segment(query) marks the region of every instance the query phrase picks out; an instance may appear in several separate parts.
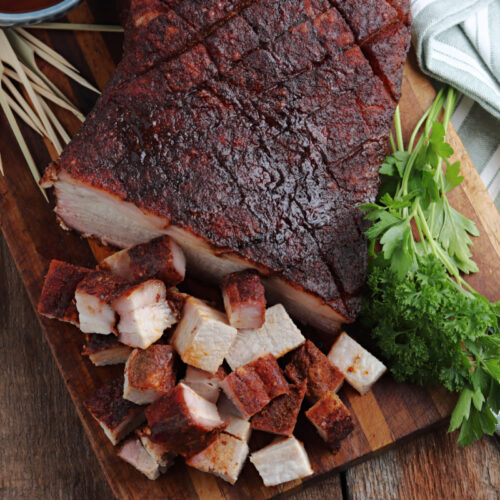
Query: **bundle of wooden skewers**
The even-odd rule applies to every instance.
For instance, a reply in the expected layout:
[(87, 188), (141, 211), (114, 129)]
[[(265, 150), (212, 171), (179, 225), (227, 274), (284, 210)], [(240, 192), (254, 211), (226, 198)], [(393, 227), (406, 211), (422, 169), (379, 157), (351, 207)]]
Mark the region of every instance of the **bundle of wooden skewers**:
[[(25, 28), (14, 28), (0, 29), (0, 104), (35, 181), (39, 185), (40, 174), (16, 119), (21, 120), (43, 138), (48, 140), (58, 155), (71, 138), (53, 111), (50, 105), (56, 105), (73, 113), (82, 123), (85, 117), (61, 90), (55, 86), (41, 70), (37, 62), (38, 57), (45, 61), (79, 84), (97, 93), (100, 91), (87, 81), (71, 63)], [(59, 29), (116, 32), (123, 31), (120, 26), (86, 25), (63, 23), (47, 23), (29, 27), (32, 29)], [(0, 151), (0, 173), (4, 175), (2, 160)], [(40, 187), (43, 196), (47, 199), (44, 189)]]

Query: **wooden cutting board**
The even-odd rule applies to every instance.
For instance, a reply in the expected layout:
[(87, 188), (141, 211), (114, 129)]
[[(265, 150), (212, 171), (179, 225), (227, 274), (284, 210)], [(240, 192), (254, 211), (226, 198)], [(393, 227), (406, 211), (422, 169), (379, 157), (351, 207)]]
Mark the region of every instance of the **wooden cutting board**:
[[(150, 481), (118, 458), (113, 447), (83, 406), (83, 400), (106, 381), (119, 373), (120, 367), (95, 367), (80, 355), (84, 336), (75, 328), (58, 322), (40, 318), (41, 325), (92, 445), (114, 494), (120, 498), (242, 498), (255, 499), (266, 498), (300, 487), (303, 481), (296, 481), (273, 488), (265, 488), (254, 467), (247, 463), (236, 486), (232, 486), (207, 474), (185, 467), (181, 460), (157, 481)], [(422, 388), (406, 384), (397, 384), (388, 375), (376, 384), (373, 391), (361, 397), (347, 386), (339, 394), (352, 412), (356, 424), (353, 434), (343, 442), (340, 452), (334, 456), (329, 452), (310, 424), (302, 416), (297, 425), (296, 434), (306, 445), (315, 475), (305, 481), (364, 459), (416, 434), (444, 423), (455, 402), (455, 396), (440, 388)], [(29, 174), (27, 166), (3, 115), (0, 119), (0, 149), (6, 176), (0, 178), (0, 225), (35, 309), (50, 260), (56, 258), (80, 265), (93, 266), (104, 250), (94, 243), (62, 230), (56, 222), (53, 212), (53, 198), (49, 205), (44, 201)], [(472, 285), (491, 300), (500, 300), (500, 217), (452, 126), (448, 139), (455, 150), (455, 159), (460, 159), (465, 182), (451, 194), (453, 206), (476, 222), (481, 235), (474, 242), (473, 255), (481, 271), (468, 279)], [(121, 36), (90, 33), (67, 33), (38, 31), (37, 35), (56, 48), (102, 89), (110, 76), (120, 56)], [(409, 132), (435, 95), (432, 86), (418, 71), (414, 58), (410, 56), (405, 68), (401, 106), (405, 135)], [(71, 22), (117, 22), (117, 17), (109, 3), (96, 0), (81, 5), (67, 16)], [(56, 71), (46, 68), (49, 75), (83, 111), (89, 111), (96, 97), (73, 84)], [(50, 159), (50, 155), (42, 141), (24, 126), (23, 131), (41, 169)], [(73, 134), (80, 124), (68, 113), (55, 109), (60, 119)], [(266, 443), (266, 436), (255, 433), (251, 446), (257, 448)]]

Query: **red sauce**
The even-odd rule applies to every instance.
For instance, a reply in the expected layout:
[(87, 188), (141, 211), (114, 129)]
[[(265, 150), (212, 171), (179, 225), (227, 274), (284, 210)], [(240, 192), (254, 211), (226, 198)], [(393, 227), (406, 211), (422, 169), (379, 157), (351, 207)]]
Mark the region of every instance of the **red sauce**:
[(35, 11), (43, 9), (54, 5), (60, 3), (61, 0), (0, 0), (0, 13), (21, 13)]

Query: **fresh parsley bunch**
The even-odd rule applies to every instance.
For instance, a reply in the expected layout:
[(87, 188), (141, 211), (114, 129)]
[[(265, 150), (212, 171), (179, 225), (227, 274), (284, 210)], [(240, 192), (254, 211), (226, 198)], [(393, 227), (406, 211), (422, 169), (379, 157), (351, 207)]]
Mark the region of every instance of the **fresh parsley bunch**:
[[(365, 302), (363, 316), (373, 329), (373, 334), (396, 379), (427, 385), (441, 384), (452, 391), (459, 391), (460, 395), (450, 423), (450, 432), (461, 427), (458, 442), (464, 446), (485, 434), (491, 434), (495, 431), (496, 418), (493, 412), (500, 412), (500, 303), (492, 303), (472, 289), (459, 273), (475, 272), (479, 269), (471, 257), (472, 236), (478, 236), (476, 225), (449, 205), (446, 194), (462, 182), (459, 162), (449, 163), (453, 150), (445, 140), (445, 134), (456, 100), (455, 90), (449, 88), (440, 90), (433, 103), (418, 123), (409, 140), (408, 149), (404, 147), (399, 109), (395, 113), (396, 142), (391, 138), (393, 154), (386, 158), (380, 169), (382, 182), (377, 202), (361, 205), (367, 219), (373, 222), (366, 234), (370, 242), (371, 261), (368, 280), (369, 296)], [(445, 111), (441, 122), (437, 119), (444, 105)]]

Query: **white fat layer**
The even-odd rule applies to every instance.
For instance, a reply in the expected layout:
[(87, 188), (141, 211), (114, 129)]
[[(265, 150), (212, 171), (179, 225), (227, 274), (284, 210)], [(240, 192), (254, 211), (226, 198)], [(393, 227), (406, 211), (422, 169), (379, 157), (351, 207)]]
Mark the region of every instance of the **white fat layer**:
[(247, 443), (228, 434), (223, 431), (216, 439), (213, 443), (199, 453), (187, 460), (187, 464), (201, 471), (213, 474), (232, 484), (236, 482), (248, 455), (249, 451)]
[[(146, 213), (131, 203), (123, 201), (117, 197), (98, 189), (87, 186), (73, 179), (66, 172), (60, 171), (58, 180), (54, 183), (57, 199), (56, 212), (65, 225), (85, 235), (92, 235), (116, 246), (123, 248), (145, 242), (167, 233), (179, 244), (185, 255), (189, 268), (195, 273), (217, 282), (224, 276), (230, 273), (254, 267), (258, 269), (265, 275), (266, 269), (255, 266), (235, 255), (216, 253), (207, 243), (182, 228), (169, 224), (168, 220)], [(282, 279), (275, 277), (267, 277), (263, 281), (271, 303), (283, 303), (301, 321), (327, 332), (338, 333), (344, 318), (320, 298), (292, 286)]]
[(96, 296), (88, 294), (82, 291), (77, 291), (75, 294), (76, 307), (79, 314), (79, 327), (82, 332), (86, 333), (109, 334), (113, 333), (115, 321), (115, 313), (111, 305), (100, 299)]
[(180, 246), (171, 238), (169, 243), (172, 256), (172, 264), (175, 270), (180, 276), (184, 277), (186, 269), (186, 258)]
[(222, 292), (224, 305), (230, 325), (238, 329), (255, 329), (262, 326), (262, 309), (260, 305), (252, 302), (232, 304), (225, 291)]
[(188, 386), (180, 382), (179, 386), (183, 388), (183, 395), (184, 401), (189, 410), (190, 414), (194, 421), (198, 423), (201, 426), (208, 428), (215, 428), (223, 423), (218, 412), (216, 405), (204, 399)]
[(338, 313), (329, 305), (321, 301), (318, 297), (295, 288), (282, 279), (275, 277), (270, 277), (263, 280), (269, 303), (282, 303), (288, 311), (294, 311), (294, 315), (296, 319), (305, 324), (309, 324), (322, 331), (333, 333), (337, 333), (341, 329), (341, 325), (345, 322), (345, 318)]
[(97, 366), (104, 366), (108, 365), (121, 364), (126, 362), (132, 350), (129, 346), (118, 346), (98, 352), (88, 355), (93, 364)]
[(155, 461), (162, 467), (166, 468), (173, 464), (174, 455), (170, 453), (164, 444), (160, 443), (155, 443), (147, 436), (141, 434), (140, 439), (142, 444), (146, 450)]
[(327, 357), (333, 365), (337, 367), (344, 376), (346, 381), (361, 394), (368, 392), (376, 381), (385, 373), (386, 369), (385, 365), (344, 332), (337, 339), (333, 345)]
[(306, 452), (301, 442), (292, 436), (286, 439), (281, 439), (262, 449), (251, 454), (250, 460), (256, 467), (266, 486), (272, 486), (311, 475), (313, 472)]
[(109, 256), (101, 262), (100, 266), (106, 269), (108, 269), (114, 274), (124, 279), (131, 280), (132, 276), (130, 270), (130, 258), (128, 252), (129, 249), (124, 249)]
[(150, 279), (135, 287), (131, 293), (127, 292), (123, 293), (120, 297), (113, 302), (116, 311), (121, 315), (127, 314), (159, 302), (165, 300), (166, 294), (166, 287), (162, 281)]
[(129, 381), (127, 366), (126, 365), (124, 375), (124, 385), (123, 398), (128, 400), (136, 404), (141, 405), (150, 404), (160, 398), (164, 394), (154, 389), (142, 389), (132, 386)]
[(203, 398), (213, 403), (216, 403), (218, 399), (220, 391), (220, 378), (216, 375), (210, 373), (188, 365), (183, 383), (189, 386)]
[(143, 411), (136, 413), (132, 413), (127, 416), (119, 425), (112, 429), (108, 427), (103, 423), (99, 421), (100, 426), (102, 427), (106, 435), (114, 445), (118, 444), (121, 440), (145, 421), (145, 416)]
[(57, 203), (56, 212), (66, 225), (86, 235), (94, 235), (111, 244), (123, 248), (148, 241), (163, 234), (165, 226), (169, 224), (165, 220), (155, 216), (146, 214), (130, 202), (125, 202), (116, 197), (96, 188), (92, 188), (72, 179), (71, 176), (62, 171), (58, 173), (59, 179), (55, 184)]
[(158, 478), (160, 474), (160, 466), (153, 458), (144, 447), (138, 438), (132, 438), (123, 444), (117, 454), (121, 458), (142, 473), (151, 480), (154, 480)]
[(218, 370), (230, 348), (237, 334), (237, 330), (229, 325), (224, 314), (208, 306), (202, 301), (192, 297), (188, 297), (183, 308), (182, 318), (175, 330), (171, 343), (185, 363), (209, 372), (214, 373)]
[(166, 294), (165, 284), (158, 280), (148, 280), (135, 288), (132, 293), (125, 292), (113, 302), (113, 306), (121, 318), (117, 326), (120, 342), (127, 345), (144, 349), (148, 347), (162, 336), (165, 329), (176, 323), (177, 319), (172, 313), (169, 303), (165, 300)]
[(239, 399), (239, 398), (234, 392), (231, 386), (227, 381), (227, 378), (221, 382), (221, 387), (227, 397), (231, 402), (238, 412), (243, 419), (248, 419), (251, 415), (246, 410), (244, 406)]
[(230, 424), (226, 427), (225, 432), (231, 435), (247, 442), (250, 440), (251, 430), (250, 422), (242, 418), (240, 413), (233, 403), (229, 400), (225, 394), (222, 394), (218, 402), (218, 410), (222, 420), (226, 421), (230, 419)]
[(302, 344), (306, 340), (293, 322), (282, 305), (278, 304), (267, 309), (265, 315), (265, 321), (261, 328), (253, 330), (243, 330), (239, 332), (226, 358), (226, 360), (233, 370), (254, 360), (266, 353), (272, 353), (277, 359)]

